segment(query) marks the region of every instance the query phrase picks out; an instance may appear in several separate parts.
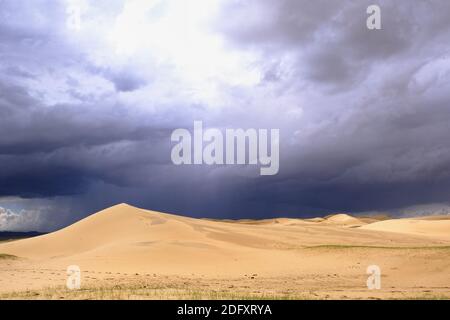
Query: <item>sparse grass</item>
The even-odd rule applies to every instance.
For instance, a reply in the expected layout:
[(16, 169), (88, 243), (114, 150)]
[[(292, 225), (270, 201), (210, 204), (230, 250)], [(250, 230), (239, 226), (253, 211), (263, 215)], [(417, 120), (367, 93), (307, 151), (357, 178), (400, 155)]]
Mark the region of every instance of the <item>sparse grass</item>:
[[(380, 292), (381, 295), (360, 291), (360, 295), (355, 295), (343, 296), (344, 292), (340, 290), (334, 294), (330, 291), (326, 292), (315, 291), (291, 293), (275, 293), (228, 292), (224, 291), (162, 287), (156, 286), (152, 288), (141, 285), (120, 285), (118, 286), (102, 286), (85, 288), (78, 290), (69, 290), (64, 287), (56, 287), (39, 290), (32, 290), (20, 292), (12, 292), (4, 294), (0, 294), (0, 300), (8, 299), (17, 300), (174, 300), (273, 300), (307, 300), (330, 299), (367, 299), (371, 300), (375, 299), (400, 300), (450, 300), (450, 295), (445, 293), (427, 292), (428, 293), (419, 292), (415, 293), (406, 291), (400, 293)], [(348, 292), (352, 293), (352, 289)]]
[(64, 285), (33, 290), (9, 292), (0, 294), (0, 300), (8, 299), (13, 300), (245, 300), (318, 300), (337, 299), (341, 300), (358, 299), (376, 300), (383, 299), (398, 300), (450, 300), (450, 291), (445, 288), (406, 288), (386, 289), (375, 291), (364, 289), (359, 286), (326, 286), (322, 288), (292, 287), (283, 287), (271, 282), (265, 285), (257, 282), (252, 285), (248, 283), (237, 284), (229, 281), (222, 283), (218, 279), (204, 282), (183, 280), (176, 283), (168, 283), (163, 281), (153, 282), (155, 280), (145, 281), (138, 281), (134, 280), (124, 282), (111, 282), (107, 281), (90, 284), (85, 283), (80, 290), (68, 290)]
[[(422, 295), (410, 296), (404, 295), (406, 296), (399, 297), (395, 296), (386, 298), (373, 298), (368, 300), (391, 300), (395, 301), (402, 300), (420, 301), (429, 300), (450, 300), (450, 296), (440, 295), (433, 296), (427, 295)], [(360, 300), (362, 299), (357, 299)]]
[(425, 294), (414, 296), (408, 296), (402, 299), (407, 300), (450, 300), (450, 296), (447, 296), (443, 294), (439, 294), (427, 293), (429, 294)]
[(169, 300), (173, 299), (180, 300), (299, 300), (312, 299), (313, 297), (306, 294), (294, 294), (292, 295), (282, 294), (260, 293), (254, 294), (246, 292), (230, 292), (207, 290), (198, 290), (166, 288), (146, 288), (139, 286), (115, 286), (113, 287), (95, 287), (76, 290), (69, 290), (63, 287), (52, 288), (48, 288), (41, 290), (32, 290), (21, 292), (13, 292), (0, 295), (0, 300), (8, 299), (29, 300), (120, 300)]
[(13, 260), (18, 259), (18, 257), (13, 255), (5, 254), (1, 254), (0, 252), (0, 260)]

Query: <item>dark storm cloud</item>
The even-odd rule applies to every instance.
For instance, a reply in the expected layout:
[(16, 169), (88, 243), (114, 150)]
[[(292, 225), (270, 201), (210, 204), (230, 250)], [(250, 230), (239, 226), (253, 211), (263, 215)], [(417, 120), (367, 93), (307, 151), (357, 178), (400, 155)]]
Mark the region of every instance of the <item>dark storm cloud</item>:
[[(56, 228), (115, 203), (126, 202), (151, 209), (202, 217), (312, 216), (341, 210), (357, 212), (387, 210), (400, 213), (401, 208), (447, 202), (450, 189), (450, 73), (449, 48), (450, 26), (448, 1), (379, 1), (382, 11), (382, 30), (370, 31), (365, 27), (367, 1), (255, 1), (224, 1), (219, 16), (214, 19), (212, 29), (225, 40), (226, 45), (240, 56), (251, 55), (253, 60), (246, 65), (258, 70), (262, 76), (258, 84), (246, 85), (225, 82), (222, 74), (199, 85), (183, 82), (177, 68), (160, 57), (156, 60), (151, 50), (131, 56), (116, 56), (109, 42), (96, 35), (104, 30), (109, 34), (114, 16), (122, 11), (123, 2), (97, 2), (88, 15), (97, 16), (86, 35), (68, 34), (65, 25), (65, 6), (51, 1), (38, 1), (35, 6), (27, 6), (17, 1), (0, 1), (0, 196), (14, 199), (14, 208), (0, 200), (0, 218), (21, 224), (19, 202), (23, 198), (26, 218), (33, 216), (33, 208), (39, 212), (37, 219), (25, 228)], [(191, 128), (193, 120), (203, 120), (209, 126), (224, 128), (281, 128), (280, 174), (270, 177), (260, 177), (255, 168), (246, 166), (228, 167), (173, 166), (170, 160), (170, 135), (173, 128)]]
[[(240, 47), (249, 47), (262, 50), (270, 57), (280, 57), (287, 52), (296, 55), (300, 74), (306, 71), (312, 81), (318, 82), (340, 84), (356, 78), (362, 72), (369, 73), (370, 67), (391, 58), (399, 57), (402, 53), (409, 55), (415, 51), (425, 48), (443, 50), (447, 45), (441, 45), (449, 31), (450, 23), (447, 17), (450, 9), (450, 3), (443, 1), (419, 1), (415, 3), (408, 1), (378, 1), (382, 14), (382, 29), (375, 32), (366, 28), (366, 8), (374, 1), (348, 1), (344, 2), (326, 1), (280, 0), (275, 4), (271, 1), (231, 1), (225, 4), (222, 19), (218, 21), (216, 27), (227, 35), (229, 41)], [(234, 18), (226, 20), (226, 16)]]
[[(284, 165), (279, 176), (268, 179), (275, 181), (262, 183), (262, 178), (257, 179), (251, 187), (255, 192), (248, 198), (271, 199), (265, 202), (265, 208), (283, 207), (294, 216), (301, 206), (326, 212), (338, 210), (361, 211), (390, 209), (425, 203), (448, 201), (447, 193), (449, 185), (448, 165), (450, 147), (447, 141), (450, 113), (448, 86), (442, 82), (449, 77), (448, 41), (443, 40), (450, 35), (450, 24), (446, 16), (450, 6), (446, 1), (416, 2), (379, 2), (382, 9), (382, 30), (374, 32), (365, 28), (365, 8), (373, 2), (324, 2), (280, 1), (275, 7), (264, 1), (234, 2), (224, 16), (234, 12), (233, 19), (220, 21), (217, 28), (225, 33), (231, 45), (259, 50), (267, 58), (283, 60), (286, 54), (290, 55), (294, 72), (289, 84), (297, 83), (299, 90), (310, 88), (327, 96), (317, 105), (304, 106), (303, 118), (298, 122), (298, 142), (284, 149)], [(438, 68), (431, 61), (441, 59), (444, 70), (435, 75)], [(263, 12), (260, 19), (245, 19), (251, 12)], [(309, 132), (310, 125), (316, 127)]]

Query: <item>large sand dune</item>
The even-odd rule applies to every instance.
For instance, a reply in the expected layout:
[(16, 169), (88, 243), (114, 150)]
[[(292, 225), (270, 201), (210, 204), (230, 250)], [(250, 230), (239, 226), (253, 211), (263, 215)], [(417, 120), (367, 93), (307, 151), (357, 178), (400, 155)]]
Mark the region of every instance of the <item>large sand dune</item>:
[[(216, 285), (221, 290), (232, 281), (243, 284), (248, 278), (261, 280), (242, 287), (253, 289), (266, 286), (275, 293), (295, 291), (291, 286), (301, 280), (303, 284), (295, 286), (297, 290), (314, 290), (328, 296), (343, 290), (358, 292), (357, 296), (365, 297), (369, 293), (365, 287), (365, 268), (371, 264), (379, 264), (384, 271), (389, 287), (407, 291), (417, 287), (427, 288), (432, 287), (448, 293), (450, 286), (450, 257), (448, 249), (450, 245), (450, 220), (413, 220), (403, 219), (382, 221), (356, 218), (346, 214), (330, 216), (325, 219), (283, 219), (227, 221), (217, 221), (189, 218), (140, 209), (125, 204), (121, 204), (100, 212), (57, 232), (34, 238), (0, 244), (0, 253), (20, 257), (14, 260), (6, 259), (0, 260), (0, 292), (5, 292), (63, 285), (65, 276), (64, 271), (68, 265), (78, 265), (87, 274), (98, 274), (84, 279), (90, 286), (105, 281), (124, 281), (132, 275), (143, 281), (150, 275), (159, 281), (165, 278), (168, 285), (180, 277), (195, 287), (204, 281), (206, 286)], [(36, 276), (40, 271), (44, 276)]]

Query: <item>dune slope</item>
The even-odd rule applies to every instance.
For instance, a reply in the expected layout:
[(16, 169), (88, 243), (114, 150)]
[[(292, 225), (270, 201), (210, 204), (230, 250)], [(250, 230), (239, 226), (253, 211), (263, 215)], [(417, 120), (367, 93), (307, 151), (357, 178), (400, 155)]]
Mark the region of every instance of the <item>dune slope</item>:
[(450, 240), (450, 220), (435, 220), (431, 219), (421, 220), (417, 218), (415, 219), (402, 219), (382, 221), (366, 225), (361, 227), (361, 229), (379, 231), (398, 233), (413, 235), (417, 235), (443, 239)]

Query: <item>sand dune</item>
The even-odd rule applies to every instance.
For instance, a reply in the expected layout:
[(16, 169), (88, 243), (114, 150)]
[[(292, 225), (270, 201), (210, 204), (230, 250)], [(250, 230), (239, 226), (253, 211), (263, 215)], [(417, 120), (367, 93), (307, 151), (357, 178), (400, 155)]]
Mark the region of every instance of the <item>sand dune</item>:
[[(312, 223), (304, 220), (283, 218), (262, 220), (241, 220), (234, 223), (196, 219), (140, 209), (125, 204), (121, 204), (102, 211), (66, 228), (53, 233), (34, 238), (17, 241), (0, 246), (0, 252), (33, 259), (65, 258), (77, 255), (85, 257), (97, 256), (106, 251), (109, 256), (124, 252), (134, 252), (138, 253), (171, 248), (175, 251), (187, 251), (191, 248), (203, 248), (203, 250), (194, 250), (197, 254), (207, 249), (214, 255), (228, 251), (237, 251), (247, 248), (296, 247), (327, 244), (355, 244), (366, 245), (372, 243), (382, 244), (383, 240), (374, 242), (372, 236), (364, 233), (338, 231), (333, 228), (327, 229), (320, 225), (345, 226), (365, 225), (362, 221), (347, 214), (336, 214)], [(436, 237), (449, 235), (448, 221), (424, 221), (401, 219), (373, 223), (360, 228), (366, 230), (387, 231), (420, 235), (429, 235), (435, 233)], [(296, 232), (296, 241), (289, 241), (286, 236), (292, 232)], [(327, 230), (328, 234), (317, 233), (316, 230)], [(263, 229), (266, 234), (260, 234)], [(180, 247), (184, 250), (175, 250)]]
[[(63, 272), (68, 265), (79, 265), (81, 269), (91, 273), (113, 274), (120, 275), (117, 281), (126, 275), (143, 274), (159, 275), (169, 282), (175, 277), (184, 277), (188, 282), (194, 279), (214, 279), (225, 286), (232, 279), (245, 279), (249, 275), (256, 275), (265, 281), (276, 281), (274, 290), (287, 291), (297, 278), (307, 282), (309, 290), (329, 290), (330, 286), (345, 287), (354, 282), (364, 290), (366, 265), (375, 263), (383, 265), (386, 271), (397, 278), (390, 278), (392, 287), (408, 284), (408, 275), (421, 274), (421, 286), (450, 287), (450, 280), (447, 276), (450, 271), (449, 255), (439, 249), (450, 245), (450, 220), (434, 220), (428, 221), (402, 219), (381, 221), (370, 223), (346, 214), (339, 214), (323, 218), (306, 220), (281, 218), (264, 220), (218, 221), (190, 218), (135, 208), (124, 203), (102, 211), (61, 230), (43, 236), (0, 244), (0, 254), (20, 257), (16, 260), (0, 259), (0, 292), (61, 285), (64, 279)], [(60, 279), (56, 280), (51, 277), (36, 277), (35, 274), (46, 270), (59, 270)], [(415, 259), (415, 263), (404, 268), (404, 259)], [(332, 286), (329, 280), (331, 273), (337, 282)], [(97, 283), (99, 278), (91, 277), (88, 283)], [(408, 248), (416, 248), (415, 255), (411, 256)], [(418, 251), (417, 247), (425, 248)]]
[(336, 214), (334, 215), (328, 216), (325, 221), (329, 223), (333, 223), (341, 225), (361, 225), (365, 223), (358, 219), (347, 214)]
[(360, 227), (362, 229), (407, 234), (424, 236), (443, 239), (450, 240), (450, 220), (430, 219), (421, 220), (417, 218), (415, 219), (403, 219), (383, 221), (374, 223)]

